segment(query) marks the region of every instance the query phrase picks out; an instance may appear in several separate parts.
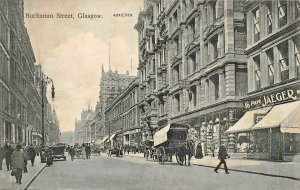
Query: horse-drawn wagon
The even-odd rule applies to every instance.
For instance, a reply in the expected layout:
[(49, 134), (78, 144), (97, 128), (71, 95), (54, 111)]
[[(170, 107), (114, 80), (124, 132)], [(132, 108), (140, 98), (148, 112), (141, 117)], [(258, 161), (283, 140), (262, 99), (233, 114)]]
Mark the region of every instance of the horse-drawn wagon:
[(164, 164), (166, 162), (172, 162), (172, 156), (175, 155), (177, 163), (181, 165), (186, 164), (186, 155), (188, 155), (188, 161), (190, 164), (190, 159), (193, 148), (193, 144), (192, 142), (187, 140), (187, 136), (189, 127), (188, 125), (180, 124), (170, 124), (156, 132), (154, 135), (154, 146), (153, 146), (156, 151), (153, 151), (153, 158), (157, 157), (156, 158), (157, 160), (160, 164)]

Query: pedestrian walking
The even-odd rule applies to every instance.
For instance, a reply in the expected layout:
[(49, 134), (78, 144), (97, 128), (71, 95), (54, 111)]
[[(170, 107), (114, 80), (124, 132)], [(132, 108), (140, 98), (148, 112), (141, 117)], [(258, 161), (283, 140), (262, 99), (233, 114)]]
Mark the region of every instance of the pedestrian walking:
[(72, 162), (73, 161), (75, 154), (75, 149), (71, 146), (69, 149), (69, 153), (71, 157)]
[(202, 150), (202, 146), (200, 142), (199, 142), (196, 148), (196, 153), (195, 158), (197, 159), (201, 159), (203, 156)]
[(5, 153), (4, 149), (0, 143), (0, 170), (2, 170), (2, 163), (5, 157)]
[(6, 142), (5, 147), (4, 145), (5, 158), (7, 169), (8, 172), (11, 168), (11, 156), (13, 152), (13, 149), (10, 143), (11, 142)]
[(34, 145), (30, 145), (27, 149), (27, 154), (28, 160), (32, 160), (31, 161), (32, 166), (34, 166), (35, 156), (36, 158), (36, 152), (34, 147), (32, 146)]
[(86, 151), (84, 145), (82, 148), (81, 154), (82, 153), (83, 160), (85, 160), (86, 156)]
[(22, 184), (21, 183), (22, 177), (22, 173), (27, 164), (27, 160), (25, 155), (24, 152), (21, 151), (22, 147), (22, 146), (18, 144), (16, 148), (16, 151), (13, 152), (11, 156), (11, 164), (14, 171), (14, 174), (16, 179), (16, 183)]
[(215, 157), (214, 150), (215, 152), (215, 145), (213, 145), (215, 144), (211, 145), (210, 149), (212, 153), (211, 157)]
[(218, 172), (219, 167), (220, 169), (221, 164), (224, 164), (225, 172), (227, 174), (229, 174), (227, 166), (225, 159), (226, 159), (228, 155), (227, 156), (227, 151), (224, 145), (221, 145), (219, 149), (218, 159), (220, 159), (220, 162), (214, 170), (217, 174)]
[(86, 154), (86, 158), (89, 159), (90, 159), (91, 149), (91, 148), (88, 144), (85, 148)]

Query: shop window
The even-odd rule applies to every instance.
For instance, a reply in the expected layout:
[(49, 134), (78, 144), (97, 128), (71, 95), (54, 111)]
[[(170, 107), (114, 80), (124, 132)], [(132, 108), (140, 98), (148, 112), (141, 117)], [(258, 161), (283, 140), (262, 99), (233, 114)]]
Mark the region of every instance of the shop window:
[(267, 4), (267, 34), (273, 33), (272, 32), (272, 27), (273, 23), (272, 16), (272, 2), (267, 2), (266, 6)]
[(288, 50), (288, 42), (286, 41), (277, 46), (279, 53), (279, 63), (281, 71), (281, 81), (284, 81), (289, 79), (289, 67)]
[(293, 39), (295, 51), (295, 56), (296, 66), (297, 76), (300, 76), (300, 36), (297, 36), (297, 37)]
[(278, 3), (278, 12), (279, 16), (278, 14), (279, 18), (279, 27), (281, 27), (287, 24), (287, 1), (285, 0), (279, 0)]
[(254, 25), (254, 42), (258, 41), (260, 38), (260, 13), (259, 8), (258, 8), (254, 10), (253, 13), (254, 23), (253, 21)]
[(274, 83), (274, 59), (273, 50), (272, 48), (270, 49), (267, 51), (266, 51), (268, 62), (268, 77), (269, 85), (273, 85)]
[(262, 88), (261, 87), (261, 77), (260, 62), (260, 58), (261, 57), (257, 56), (254, 58), (255, 68), (255, 79), (256, 89)]

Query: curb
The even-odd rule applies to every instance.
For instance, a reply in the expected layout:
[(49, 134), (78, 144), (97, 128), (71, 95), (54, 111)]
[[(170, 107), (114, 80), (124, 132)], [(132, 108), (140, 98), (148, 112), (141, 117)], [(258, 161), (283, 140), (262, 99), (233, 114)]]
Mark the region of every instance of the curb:
[[(295, 177), (287, 176), (272, 174), (265, 173), (261, 172), (257, 172), (244, 170), (234, 169), (228, 169), (228, 171), (232, 171), (246, 173), (252, 174), (261, 175), (272, 177), (277, 177), (289, 179), (293, 180), (300, 181), (300, 178)], [(195, 164), (190, 164), (192, 165), (204, 167), (211, 168), (215, 168), (214, 166), (199, 164), (197, 164), (193, 163)], [(144, 158), (142, 157), (134, 156), (130, 155), (125, 155), (129, 157)], [(225, 169), (223, 168), (219, 168), (223, 170)]]
[(46, 166), (46, 164), (37, 172), (36, 173), (29, 181), (26, 185), (24, 189), (25, 190), (29, 189), (28, 188), (36, 178), (42, 171)]

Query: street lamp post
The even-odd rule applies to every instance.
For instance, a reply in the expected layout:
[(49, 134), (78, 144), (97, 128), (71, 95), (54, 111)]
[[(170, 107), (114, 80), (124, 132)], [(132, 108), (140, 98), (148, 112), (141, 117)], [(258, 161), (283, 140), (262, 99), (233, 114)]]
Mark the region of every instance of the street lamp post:
[(45, 134), (44, 123), (45, 125), (44, 120), (44, 115), (45, 99), (44, 101), (45, 97), (44, 96), (46, 95), (47, 85), (51, 83), (52, 84), (51, 91), (52, 89), (51, 94), (52, 99), (54, 102), (55, 95), (55, 91), (54, 84), (52, 79), (44, 75), (42, 77), (42, 147), (44, 147), (45, 143)]

